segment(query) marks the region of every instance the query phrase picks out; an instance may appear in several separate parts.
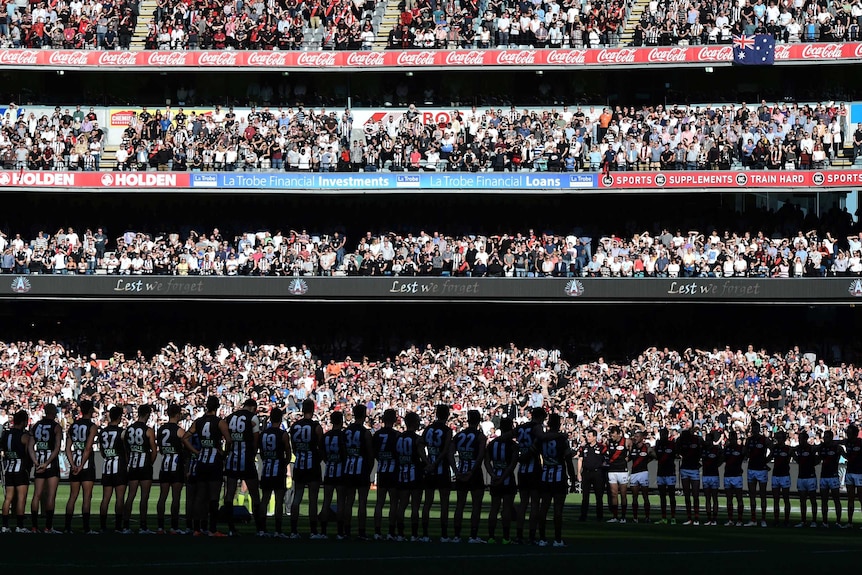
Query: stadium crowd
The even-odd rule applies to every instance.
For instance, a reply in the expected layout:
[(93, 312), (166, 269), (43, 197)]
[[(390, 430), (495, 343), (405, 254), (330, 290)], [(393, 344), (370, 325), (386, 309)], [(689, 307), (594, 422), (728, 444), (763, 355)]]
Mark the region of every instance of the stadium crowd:
[[(187, 482), (188, 524), (195, 534), (223, 535), (218, 527), (223, 472), (227, 479), (223, 502), (231, 507), (240, 480), (249, 493), (257, 534), (270, 537), (265, 510), (275, 494), (276, 536), (298, 539), (300, 504), (308, 495), (311, 538), (327, 538), (326, 522), (337, 521), (339, 540), (351, 535), (354, 496), (359, 496), (358, 535), (366, 539), (367, 493), (377, 459), (374, 537), (382, 539), (382, 509), (389, 498), (389, 539), (405, 541), (405, 511), (411, 506), (411, 541), (428, 541), (429, 508), (436, 492), (448, 503), (450, 490), (457, 491), (453, 539), (448, 531), (448, 504), (441, 512), (441, 541), (460, 542), (467, 496), (471, 496), (469, 542), (484, 543), (478, 531), (487, 471), (493, 500), (488, 535), (493, 541), (501, 502), (504, 540), (523, 539), (529, 514), (529, 540), (547, 546), (546, 518), (553, 503), (554, 540), (562, 545), (562, 502), (579, 481), (585, 493), (580, 518), (586, 520), (592, 488), (597, 494), (596, 515), (603, 519), (603, 487), (609, 487), (610, 522), (626, 522), (629, 482), (633, 491), (632, 519), (638, 521), (638, 495), (649, 492), (648, 462), (657, 459), (662, 523), (676, 523), (675, 486), (678, 472), (685, 497), (686, 525), (699, 525), (701, 476), (706, 498), (705, 526), (718, 524), (718, 469), (723, 462), (729, 525), (743, 525), (742, 464), (747, 459), (751, 520), (744, 525), (767, 527), (766, 485), (772, 461), (775, 526), (789, 526), (790, 460), (799, 463), (798, 487), (803, 505), (801, 528), (809, 526), (807, 503), (812, 502), (811, 526), (817, 526), (817, 494), (821, 494), (821, 524), (828, 528), (829, 504), (833, 500), (838, 527), (853, 525), (856, 487), (862, 485), (859, 391), (862, 377), (853, 364), (827, 365), (824, 359), (794, 349), (777, 353), (759, 350), (648, 349), (626, 364), (570, 363), (555, 349), (412, 347), (385, 361), (321, 361), (303, 346), (235, 344), (214, 348), (169, 343), (154, 356), (114, 354), (107, 362), (74, 354), (58, 344), (41, 341), (1, 343), (3, 451), (6, 488), (2, 530), (10, 532), (11, 504), (16, 498), (17, 532), (39, 532), (40, 504), (48, 533), (54, 533), (54, 504), (63, 444), (73, 485), (85, 489), (84, 530), (93, 533), (87, 493), (95, 483), (94, 449), (103, 454), (101, 528), (106, 532), (110, 497), (116, 492), (115, 529), (128, 534), (137, 487), (143, 487), (139, 533), (149, 533), (146, 510), (156, 453), (161, 452), (158, 533), (179, 532), (179, 492)], [(282, 510), (291, 453), (295, 457), (289, 534), (284, 531)], [(847, 455), (848, 523), (844, 523), (839, 495), (839, 461)], [(36, 467), (30, 529), (23, 523), (31, 467)], [(78, 493), (75, 489), (66, 509), (66, 531), (70, 531)], [(324, 484), (324, 511), (334, 502), (337, 512), (317, 514), (320, 481)], [(174, 496), (167, 527), (165, 502), (171, 491)], [(651, 522), (647, 496), (641, 520)], [(229, 513), (228, 535), (236, 533), (235, 521)], [(260, 476), (255, 461), (258, 450), (263, 461)], [(822, 463), (819, 490), (815, 468)]]
[[(451, 112), (451, 121), (439, 124), (422, 124), (420, 109), (411, 104), (401, 115), (390, 113), (385, 121), (356, 126), (349, 108), (340, 113), (323, 109), (254, 107), (244, 116), (218, 106), (209, 114), (186, 113), (182, 108), (149, 111), (145, 106), (126, 128), (112, 164), (119, 170), (162, 170), (187, 171), (282, 170), (304, 172), (356, 171), (592, 171), (729, 169), (740, 166), (747, 169), (818, 169), (828, 167), (835, 159), (847, 156), (854, 161), (862, 152), (862, 125), (849, 126), (849, 111), (845, 103), (770, 104), (763, 100), (759, 105), (611, 107), (563, 107), (538, 110), (490, 108)], [(106, 134), (93, 109), (85, 113), (80, 106), (74, 111), (57, 107), (54, 113), (37, 118), (31, 111), (16, 118), (7, 112), (0, 130), (0, 165), (5, 169), (58, 170), (100, 170), (105, 160)]]
[[(842, 238), (814, 230), (792, 234), (712, 232), (640, 232), (629, 237), (569, 235), (533, 232), (496, 235), (455, 235), (437, 232), (366, 234), (354, 243), (339, 232), (319, 235), (302, 230), (249, 232), (226, 238), (217, 227), (209, 233), (168, 233), (160, 235), (131, 230), (114, 239), (99, 228), (78, 233), (70, 226), (51, 235), (41, 231), (32, 239), (24, 240), (18, 232), (12, 240), (0, 231), (0, 273), (9, 274), (299, 276), (450, 276), (475, 277), (755, 277), (759, 278), (862, 277), (862, 234), (855, 232)], [(804, 222), (800, 211), (789, 207), (775, 217), (790, 224)], [(849, 213), (836, 211), (829, 214), (849, 225)]]

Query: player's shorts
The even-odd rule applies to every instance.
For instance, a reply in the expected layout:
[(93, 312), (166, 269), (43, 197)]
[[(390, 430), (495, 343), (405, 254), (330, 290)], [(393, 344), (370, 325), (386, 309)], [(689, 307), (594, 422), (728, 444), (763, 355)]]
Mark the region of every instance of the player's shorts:
[(629, 477), (629, 486), (637, 486), (645, 488), (649, 487), (649, 471), (643, 471), (641, 472), (631, 473)]
[(128, 484), (128, 476), (126, 472), (122, 472), (114, 474), (102, 474), (101, 485), (104, 487), (113, 487), (124, 486)]
[(817, 482), (816, 478), (797, 478), (797, 492), (813, 493), (817, 491)]
[(396, 484), (396, 489), (400, 491), (408, 491), (421, 490), (423, 486), (423, 481), (415, 480), (413, 481), (407, 481), (403, 482), (399, 481)]
[(730, 476), (732, 477), (724, 476), (724, 489), (742, 489), (743, 485), (742, 476)]
[(756, 482), (766, 484), (768, 480), (768, 470), (753, 470), (749, 469), (747, 472), (747, 479), (749, 484)]
[(564, 482), (541, 482), (539, 489), (541, 493), (555, 495), (562, 494), (566, 494), (568, 490), (568, 485)]
[(60, 469), (59, 464), (56, 460), (50, 464), (47, 469), (41, 472), (37, 472), (33, 475), (35, 479), (44, 479), (56, 477), (60, 477)]
[(694, 469), (680, 469), (680, 480), (686, 480), (699, 481), (701, 476), (700, 470)]
[(484, 490), (485, 486), (483, 474), (481, 469), (476, 469), (469, 480), (463, 481), (457, 479), (454, 483), (456, 491), (467, 492), (471, 492), (477, 490)]
[(541, 475), (536, 473), (527, 473), (518, 475), (518, 489), (522, 492), (532, 491), (540, 489), (541, 485)]
[(514, 496), (517, 492), (518, 486), (512, 477), (507, 484), (491, 484), (489, 488), (490, 495), (493, 497), (505, 497), (510, 495)]
[(311, 469), (294, 469), (293, 476), (294, 482), (307, 484), (310, 483), (318, 483), (322, 482), (322, 472), (318, 465)]
[(608, 474), (608, 484), (629, 485), (629, 473), (626, 471), (616, 472), (618, 471), (609, 471)]
[(676, 476), (674, 475), (663, 476), (659, 475), (661, 476), (657, 476), (657, 486), (665, 486), (676, 487)]
[(272, 491), (279, 491), (286, 490), (286, 474), (273, 477), (260, 477), (260, 486), (261, 490)]
[(451, 490), (453, 486), (450, 474), (448, 472), (443, 474), (429, 474), (425, 476), (423, 481), (425, 489), (446, 490)]
[(838, 477), (826, 477), (820, 479), (820, 487), (821, 491), (826, 490), (840, 489), (840, 482)]
[(29, 485), (30, 482), (29, 473), (28, 471), (21, 471), (17, 472), (11, 473), (6, 473), (4, 477), (5, 481), (4, 482), (6, 487), (15, 487)]
[(845, 485), (850, 486), (854, 486), (858, 487), (862, 486), (862, 474), (858, 473), (849, 473), (849, 472), (845, 474)]
[(128, 474), (128, 481), (152, 481), (154, 476), (154, 470), (152, 466), (149, 466), (141, 468), (135, 468), (129, 469)]
[(703, 489), (719, 489), (719, 476), (715, 475), (703, 475), (701, 484)]
[(347, 478), (343, 476), (328, 476), (324, 477), (323, 482), (324, 485), (333, 486), (343, 486), (347, 484)]
[(394, 489), (398, 487), (397, 476), (395, 473), (378, 473), (376, 477), (376, 482), (378, 491), (382, 489)]
[(791, 480), (789, 475), (785, 476), (777, 476), (773, 475), (771, 485), (772, 489), (789, 489), (791, 485)]
[(168, 471), (160, 470), (158, 479), (159, 483), (164, 484), (184, 483), (185, 478), (183, 471)]
[(199, 483), (216, 483), (221, 484), (223, 480), (223, 474), (221, 469), (207, 465), (206, 466), (198, 464), (196, 467), (194, 474), (195, 481)]
[(258, 475), (257, 470), (253, 465), (251, 469), (239, 470), (233, 470), (225, 469), (224, 476), (231, 479), (244, 480), (254, 480), (258, 479)]
[(363, 473), (361, 474), (354, 474), (346, 476), (345, 484), (350, 487), (360, 489), (365, 489), (369, 488), (371, 483), (370, 474)]
[(74, 474), (70, 473), (69, 478), (69, 482), (72, 483), (95, 482), (96, 478), (96, 472), (95, 467), (91, 466), (87, 469), (81, 470), (78, 474)]

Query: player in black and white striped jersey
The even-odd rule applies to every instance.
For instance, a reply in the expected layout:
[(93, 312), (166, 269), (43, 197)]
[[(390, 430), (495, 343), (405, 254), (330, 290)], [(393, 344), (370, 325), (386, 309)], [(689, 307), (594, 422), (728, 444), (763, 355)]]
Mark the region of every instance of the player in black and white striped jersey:
[[(225, 507), (232, 511), (234, 498), (239, 480), (245, 482), (252, 502), (252, 508), (257, 530), (262, 531), (259, 511), (260, 505), (259, 478), (255, 462), (260, 432), (260, 425), (257, 413), (257, 401), (248, 398), (243, 404), (241, 408), (220, 422), (220, 427), (226, 441), (225, 481), (224, 502)], [(237, 535), (233, 513), (228, 513), (229, 535)]]
[(80, 412), (80, 418), (69, 427), (66, 445), (66, 454), (71, 466), (69, 475), (70, 495), (67, 502), (64, 532), (70, 533), (72, 529), (72, 518), (79, 493), (83, 493), (82, 506), (83, 529), (87, 533), (92, 533), (90, 524), (92, 495), (96, 477), (96, 472), (93, 454), (98, 428), (92, 419), (94, 408), (93, 402), (89, 400), (81, 400), (78, 405)]
[(259, 513), (266, 532), (266, 512), (271, 496), (275, 495), (275, 529), (274, 536), (284, 538), (288, 536), (283, 533), (284, 502), (286, 493), (287, 470), (291, 457), (291, 450), (289, 436), (281, 427), (283, 420), (283, 411), (277, 407), (270, 412), (269, 427), (260, 434), (260, 452), (262, 460), (262, 469), (260, 483), (262, 495)]
[[(218, 415), (220, 401), (218, 397), (210, 396), (205, 403), (206, 414), (195, 421), (189, 429), (189, 435), (198, 439), (199, 443), (194, 471), (195, 491), (193, 510), (193, 525), (194, 535), (208, 535), (214, 537), (224, 537), (225, 535), (217, 530), (219, 496), (221, 491), (224, 455), (223, 446), (223, 437), (220, 427), (221, 420)], [(193, 447), (186, 441), (186, 448)]]
[(128, 461), (125, 442), (123, 438), (123, 431), (120, 426), (123, 416), (123, 407), (115, 406), (109, 410), (109, 424), (99, 431), (99, 447), (103, 458), (102, 477), (102, 499), (100, 507), (100, 526), (103, 533), (107, 531), (107, 517), (112, 496), (116, 496), (114, 508), (115, 518), (115, 530), (119, 532), (123, 529), (123, 519), (124, 501), (128, 480)]
[(29, 420), (29, 414), (24, 410), (14, 413), (12, 421), (12, 426), (4, 432), (0, 441), (0, 451), (3, 455), (3, 472), (5, 488), (5, 497), (2, 510), (2, 533), (10, 533), (9, 518), (13, 502), (15, 503), (16, 533), (30, 533), (24, 526), (26, 501), (27, 493), (29, 489), (29, 476), (33, 458), (33, 439), (26, 427)]
[(397, 462), (395, 454), (396, 444), (400, 433), (393, 427), (398, 418), (395, 409), (386, 409), (382, 417), (383, 427), (375, 432), (372, 439), (374, 454), (377, 461), (377, 472), (376, 476), (377, 494), (374, 515), (374, 540), (382, 540), (382, 522), (383, 510), (388, 498), (389, 512), (389, 522), (388, 539), (395, 540), (396, 518), (398, 502), (397, 483)]
[(167, 408), (168, 422), (159, 427), (157, 434), (158, 449), (162, 456), (162, 460), (159, 472), (160, 495), (157, 505), (157, 534), (165, 534), (165, 518), (166, 504), (168, 496), (172, 496), (170, 516), (170, 534), (175, 534), (179, 532), (179, 515), (180, 503), (185, 476), (185, 453), (183, 442), (186, 433), (178, 423), (183, 419), (183, 414), (179, 405), (173, 404)]
[(298, 531), (299, 511), (304, 493), (308, 489), (308, 510), (311, 535), (316, 538), (318, 521), (318, 507), (317, 503), (321, 480), (321, 452), (323, 437), (323, 432), (320, 424), (312, 419), (314, 411), (314, 400), (307, 399), (302, 402), (302, 418), (291, 425), (289, 431), (292, 450), (296, 458), (294, 465), (293, 474), (295, 493), (291, 508), (291, 539), (301, 539)]
[(367, 407), (363, 404), (356, 404), (353, 409), (353, 421), (344, 431), (347, 456), (345, 464), (345, 473), (346, 479), (344, 507), (345, 535), (350, 536), (354, 501), (358, 499), (358, 537), (362, 540), (366, 539), (367, 508), (368, 496), (370, 488), (370, 478), (374, 458), (371, 432), (365, 425), (367, 414)]
[(123, 533), (130, 533), (130, 522), (134, 502), (139, 486), (141, 491), (141, 498), (139, 504), (140, 534), (153, 534), (154, 532), (148, 529), (147, 523), (149, 502), (149, 495), (153, 484), (154, 463), (157, 451), (154, 429), (147, 424), (153, 411), (150, 405), (145, 404), (137, 407), (137, 420), (128, 427), (124, 434), (129, 456), (128, 487), (124, 515), (124, 526)]
[(346, 478), (345, 469), (347, 458), (344, 430), (344, 414), (340, 411), (333, 411), (330, 416), (331, 429), (323, 435), (323, 457), (325, 465), (324, 481), (324, 492), (320, 516), (321, 533), (318, 538), (327, 539), (327, 526), (331, 512), (331, 507), (334, 494), (336, 503), (335, 510), (335, 516), (337, 523), (337, 540), (344, 540), (344, 499)]

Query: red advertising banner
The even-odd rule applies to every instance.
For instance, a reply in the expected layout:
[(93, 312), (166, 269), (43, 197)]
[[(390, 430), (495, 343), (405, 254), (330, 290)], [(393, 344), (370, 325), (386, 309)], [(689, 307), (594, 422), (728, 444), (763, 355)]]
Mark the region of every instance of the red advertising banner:
[(805, 188), (859, 186), (862, 182), (862, 170), (803, 171), (791, 171), (679, 171), (657, 172), (611, 172), (599, 178), (599, 187), (610, 189), (661, 189), (766, 188)]
[[(219, 69), (258, 68), (324, 70), (338, 68), (381, 69), (392, 68), (495, 67), (565, 67), (669, 65), (728, 64), (732, 63), (732, 47), (728, 44), (711, 46), (594, 49), (436, 50), (368, 52), (327, 51), (323, 52), (275, 51), (105, 51), (0, 49), (0, 68), (88, 68), (107, 67), (117, 69), (157, 68), (164, 69), (211, 68)], [(775, 49), (775, 62), (849, 62), (862, 60), (862, 43), (778, 44)]]
[(139, 188), (167, 189), (172, 188), (191, 188), (191, 181), (189, 173), (143, 172), (62, 172), (40, 171), (5, 171), (0, 173), (0, 188), (24, 187), (63, 188), (81, 189), (94, 188), (104, 189)]

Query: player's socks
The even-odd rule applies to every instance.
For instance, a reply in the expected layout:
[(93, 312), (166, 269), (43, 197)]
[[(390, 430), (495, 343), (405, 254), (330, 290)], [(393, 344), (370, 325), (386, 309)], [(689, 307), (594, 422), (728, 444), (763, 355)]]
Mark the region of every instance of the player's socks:
[(103, 514), (100, 514), (100, 527), (102, 531), (106, 531), (107, 529), (107, 515)]
[(45, 513), (46, 521), (46, 529), (51, 530), (53, 530), (54, 510), (51, 510), (47, 511), (46, 509)]
[(2, 518), (2, 525), (4, 529), (8, 529), (9, 527), (9, 515), (3, 515)]
[(209, 531), (214, 534), (217, 530), (218, 507), (219, 503), (217, 500), (214, 500), (209, 502)]
[(123, 517), (121, 513), (117, 514), (116, 513), (114, 519), (115, 521), (115, 530), (119, 531), (124, 529), (126, 528), (126, 524), (124, 522)]
[(31, 527), (34, 529), (38, 529), (38, 512), (31, 512)]
[[(64, 528), (65, 531), (71, 531), (72, 527), (72, 520), (73, 518), (71, 513), (66, 513), (65, 515)], [(87, 530), (85, 527), (85, 531)]]
[(16, 524), (17, 528), (22, 529), (24, 528), (25, 519), (25, 515), (16, 515)]

